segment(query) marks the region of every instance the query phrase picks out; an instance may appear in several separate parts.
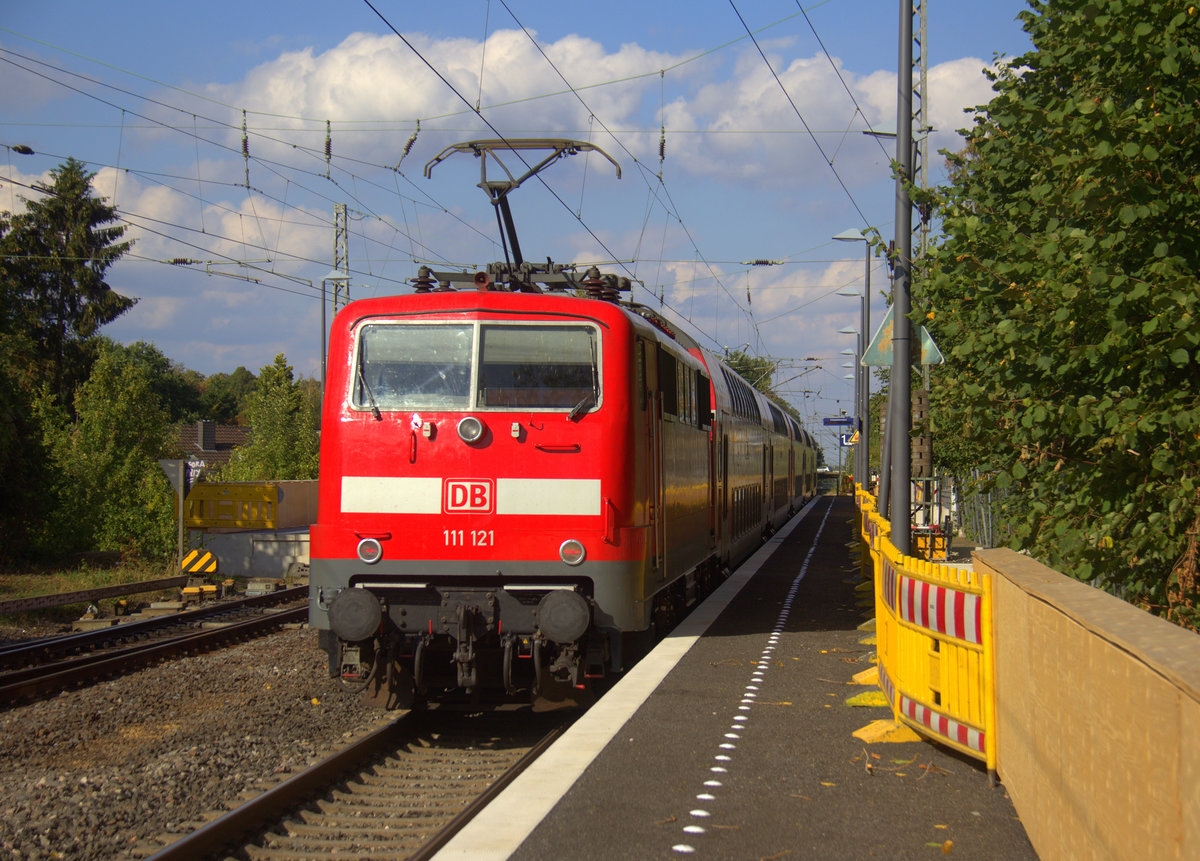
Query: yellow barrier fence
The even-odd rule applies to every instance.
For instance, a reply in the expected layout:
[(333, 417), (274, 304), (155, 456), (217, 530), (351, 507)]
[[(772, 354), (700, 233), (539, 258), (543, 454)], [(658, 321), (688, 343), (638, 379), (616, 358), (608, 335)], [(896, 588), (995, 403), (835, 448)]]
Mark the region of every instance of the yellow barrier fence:
[(985, 761), (990, 774), (996, 771), (994, 672), (991, 579), (967, 566), (940, 564), (900, 555), (890, 540), (889, 523), (878, 515), (874, 497), (860, 490), (856, 494), (860, 513), (862, 538), (873, 567), (876, 631), (880, 683), (897, 720), (959, 751)]
[(256, 529), (270, 530), (276, 528), (279, 491), (277, 484), (269, 482), (253, 483), (240, 482), (236, 483), (201, 483), (192, 487), (185, 501), (185, 526), (192, 529), (211, 528)]

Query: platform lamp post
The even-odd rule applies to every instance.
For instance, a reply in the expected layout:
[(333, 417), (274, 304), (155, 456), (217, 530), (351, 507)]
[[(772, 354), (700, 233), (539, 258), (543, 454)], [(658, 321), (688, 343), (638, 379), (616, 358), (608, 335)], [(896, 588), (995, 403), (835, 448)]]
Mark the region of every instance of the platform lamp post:
[[(843, 350), (842, 354), (848, 359), (854, 360), (841, 363), (841, 367), (854, 373), (846, 373), (843, 378), (852, 381), (853, 387), (852, 414), (854, 418), (853, 429), (861, 427), (862, 419), (859, 407), (859, 397), (861, 389), (860, 375), (857, 370), (863, 347), (863, 335), (859, 330), (853, 327), (845, 327), (839, 330), (839, 334), (855, 335), (855, 348)], [(855, 443), (852, 460), (850, 466), (855, 484), (861, 482), (861, 472), (858, 455), (860, 450), (859, 445)]]
[(861, 295), (854, 291), (839, 291), (838, 295), (854, 296), (860, 295), (860, 318), (858, 348), (856, 359), (856, 412), (858, 420), (859, 442), (855, 449), (855, 480), (867, 491), (870, 480), (870, 415), (869, 411), (870, 397), (870, 371), (863, 363), (870, 336), (870, 280), (871, 260), (870, 245), (866, 236), (859, 229), (850, 229), (833, 236), (835, 240), (848, 242), (859, 241), (864, 243), (865, 257), (864, 286)]

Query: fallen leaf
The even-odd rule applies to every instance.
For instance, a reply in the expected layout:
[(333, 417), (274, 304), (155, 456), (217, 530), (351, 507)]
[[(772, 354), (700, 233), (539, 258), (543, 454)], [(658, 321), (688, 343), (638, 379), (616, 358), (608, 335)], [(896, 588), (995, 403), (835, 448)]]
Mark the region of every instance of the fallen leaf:
[(953, 840), (945, 840), (941, 846), (943, 854), (950, 854), (953, 849)]
[(830, 782), (826, 782), (822, 781), (820, 785), (828, 787), (836, 786), (836, 783)]
[(668, 819), (660, 820), (655, 822), (656, 825), (662, 825), (674, 823), (676, 820), (676, 815), (671, 815)]

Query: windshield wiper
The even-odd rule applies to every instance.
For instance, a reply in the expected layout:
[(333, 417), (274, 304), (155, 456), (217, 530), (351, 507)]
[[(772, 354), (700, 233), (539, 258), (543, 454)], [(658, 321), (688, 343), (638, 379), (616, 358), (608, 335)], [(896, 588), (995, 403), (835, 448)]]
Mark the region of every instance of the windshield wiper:
[(364, 376), (361, 363), (357, 370), (357, 376), (360, 384), (368, 399), (370, 408), (376, 421), (382, 421), (382, 416), (370, 388), (367, 383)]
[(599, 390), (597, 352), (595, 340), (590, 340), (591, 362), (591, 377), (592, 391), (581, 400), (568, 414), (568, 421), (575, 421), (586, 411), (598, 403)]
[(572, 409), (568, 415), (568, 421), (575, 421), (586, 411), (596, 404), (595, 393), (589, 393), (576, 405)]

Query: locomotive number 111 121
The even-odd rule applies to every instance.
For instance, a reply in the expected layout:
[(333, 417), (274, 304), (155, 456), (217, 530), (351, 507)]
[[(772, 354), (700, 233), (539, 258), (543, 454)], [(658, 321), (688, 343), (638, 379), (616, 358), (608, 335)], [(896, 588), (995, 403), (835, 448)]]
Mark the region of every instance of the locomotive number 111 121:
[(478, 530), (446, 529), (443, 533), (444, 545), (448, 547), (462, 547), (466, 546), (481, 547), (487, 547), (494, 546), (494, 530)]

